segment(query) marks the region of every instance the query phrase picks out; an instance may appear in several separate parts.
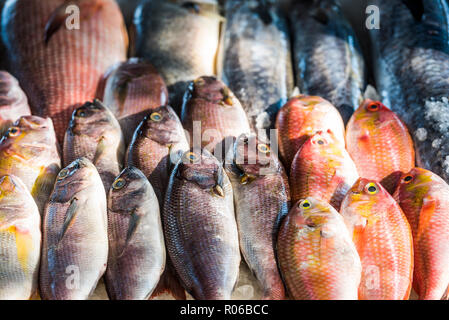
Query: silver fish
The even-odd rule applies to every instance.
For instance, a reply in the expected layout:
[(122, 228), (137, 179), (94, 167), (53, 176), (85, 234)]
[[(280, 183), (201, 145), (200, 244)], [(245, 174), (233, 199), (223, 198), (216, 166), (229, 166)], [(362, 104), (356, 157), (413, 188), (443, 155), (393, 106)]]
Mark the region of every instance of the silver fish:
[(290, 18), (294, 34), (294, 56), (297, 86), (303, 94), (320, 96), (329, 101), (339, 110), (346, 124), (354, 111), (359, 106), (363, 99), (363, 94), (366, 85), (365, 66), (360, 47), (354, 32), (351, 26), (344, 16), (338, 3), (334, 0), (306, 0), (295, 2), (291, 11)]
[(108, 293), (109, 297), (114, 300), (143, 300), (149, 298), (158, 283), (165, 266), (165, 247), (158, 201), (155, 192), (145, 176), (139, 169), (132, 167), (126, 167), (116, 179), (109, 191), (108, 202), (108, 226), (109, 250), (108, 265), (105, 276)]
[(286, 20), (278, 7), (270, 1), (256, 0), (247, 1), (233, 0), (228, 0), (225, 5), (226, 17), (226, 27), (224, 33), (222, 60), (222, 65), (220, 74), (223, 80), (240, 101), (249, 118), (252, 129), (257, 133), (259, 129), (269, 129), (274, 127), (274, 122), (277, 112), (287, 101), (293, 89), (293, 72), (290, 49), (290, 37)]
[(46, 300), (85, 300), (90, 296), (106, 269), (108, 254), (107, 211), (106, 194), (100, 177), (94, 165), (87, 158), (81, 158), (76, 160), (67, 167), (61, 170), (46, 208), (43, 229), (43, 244), (40, 273), (40, 293), (42, 298)]

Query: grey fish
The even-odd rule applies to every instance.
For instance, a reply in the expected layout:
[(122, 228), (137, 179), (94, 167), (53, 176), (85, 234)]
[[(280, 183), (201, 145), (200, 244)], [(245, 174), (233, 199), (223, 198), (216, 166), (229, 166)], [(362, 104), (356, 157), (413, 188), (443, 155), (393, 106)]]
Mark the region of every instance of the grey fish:
[(239, 275), (240, 253), (237, 227), (234, 215), (232, 186), (220, 162), (204, 149), (202, 155), (198, 152), (186, 152), (176, 166), (171, 176), (164, 203), (163, 214), (164, 232), (169, 255), (185, 289), (197, 300), (229, 300)]
[(109, 190), (116, 176), (122, 171), (125, 152), (125, 147), (123, 134), (119, 123), (111, 111), (98, 100), (92, 102), (88, 102), (74, 111), (68, 128), (65, 135), (63, 151), (64, 165), (66, 166), (80, 157), (84, 157), (90, 160), (96, 166), (104, 184), (105, 190)]
[(106, 194), (100, 177), (94, 165), (86, 157), (76, 160), (60, 172), (52, 194), (46, 208), (43, 229), (43, 244), (40, 273), (40, 293), (42, 298), (46, 300), (86, 300), (96, 287), (98, 281), (105, 272), (108, 255), (107, 215)]
[(384, 103), (400, 116), (404, 121), (413, 135), (416, 149), (418, 166), (431, 170), (449, 182), (449, 28), (449, 4), (446, 0), (423, 1), (403, 1), (399, 0), (387, 1), (382, 1), (373, 2), (380, 7), (381, 30), (371, 30), (371, 34), (377, 88)]
[(41, 241), (41, 236), (40, 225), (41, 217), (35, 202), (27, 188), (19, 178), (7, 175), (0, 178), (0, 255), (1, 259), (0, 268), (0, 300), (27, 300), (37, 291)]
[(290, 49), (290, 37), (286, 20), (277, 6), (270, 1), (258, 0), (245, 1), (235, 0), (228, 0), (225, 5), (226, 17), (226, 28), (224, 33), (222, 65), (221, 77), (240, 101), (250, 120), (252, 130), (257, 134), (259, 129), (269, 129), (274, 128), (274, 122), (277, 112), (287, 101), (293, 89), (293, 72)]
[(360, 47), (353, 29), (342, 13), (338, 3), (334, 0), (307, 0), (296, 2), (293, 6), (290, 16), (291, 23), (294, 31), (294, 58), (296, 73), (296, 82), (302, 94), (320, 96), (329, 101), (339, 110), (346, 123), (363, 100), (363, 94), (366, 85), (365, 66)]
[(217, 0), (196, 0), (192, 1), (182, 0), (147, 0), (141, 3), (136, 11), (134, 21), (136, 28), (136, 43), (135, 52), (136, 56), (148, 59), (156, 68), (164, 79), (169, 89), (170, 99), (169, 103), (179, 115), (184, 93), (189, 83), (200, 76), (216, 74), (215, 61), (218, 48), (221, 17), (218, 15)]
[(109, 248), (108, 265), (105, 276), (108, 294), (111, 300), (141, 300), (148, 299), (158, 283), (165, 266), (165, 247), (158, 201), (155, 192), (145, 176), (139, 169), (132, 167), (126, 167), (117, 178), (109, 191), (108, 200), (108, 228)]
[(275, 246), (281, 219), (288, 214), (290, 201), (290, 194), (287, 176), (283, 167), (273, 150), (267, 145), (262, 143), (254, 136), (242, 135), (235, 143), (234, 147), (228, 152), (226, 166), (226, 170), (233, 186), (236, 217), (239, 230), (240, 245), (241, 251), (246, 261), (258, 280), (263, 290), (263, 299), (276, 300), (285, 300), (285, 288), (278, 269)]

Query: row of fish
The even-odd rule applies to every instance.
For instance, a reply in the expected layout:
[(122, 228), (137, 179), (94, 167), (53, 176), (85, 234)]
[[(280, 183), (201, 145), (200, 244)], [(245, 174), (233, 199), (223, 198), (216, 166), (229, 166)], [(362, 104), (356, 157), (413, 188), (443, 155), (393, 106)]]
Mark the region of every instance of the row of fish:
[[(413, 259), (411, 239), (415, 240), (415, 288), (421, 298), (441, 298), (447, 286), (444, 270), (446, 250), (437, 244), (445, 235), (443, 217), (434, 236), (427, 231), (429, 221), (446, 213), (447, 185), (435, 175), (415, 168), (413, 141), (401, 121), (381, 103), (366, 100), (344, 128), (355, 107), (364, 99), (365, 67), (354, 35), (334, 1), (298, 2), (291, 14), (296, 82), (304, 94), (321, 96), (298, 96), (288, 100), (293, 86), (288, 24), (274, 3), (263, 1), (226, 1), (222, 49), (219, 44), (221, 18), (215, 1), (145, 1), (135, 10), (134, 33), (129, 36), (135, 43), (134, 54), (151, 62), (136, 58), (126, 61), (127, 39), (123, 20), (114, 1), (75, 1), (81, 9), (80, 30), (64, 29), (67, 2), (8, 0), (2, 15), (2, 33), (13, 69), (27, 95), (18, 90), (10, 97), (11, 88), (18, 88), (17, 82), (5, 73), (10, 106), (14, 100), (27, 107), (26, 95), (33, 113), (53, 120), (28, 115), (30, 110), (15, 108), (11, 126), (0, 144), (2, 189), (13, 208), (19, 194), (32, 207), (33, 231), (6, 224), (4, 236), (11, 240), (12, 255), (20, 262), (10, 274), (19, 274), (21, 294), (8, 293), (3, 297), (29, 297), (36, 289), (39, 229), (36, 225), (36, 211), (44, 217), (40, 293), (44, 299), (87, 299), (104, 273), (108, 294), (112, 299), (143, 299), (168, 289), (178, 298), (185, 298), (184, 288), (196, 299), (229, 299), (239, 275), (240, 252), (260, 284), (265, 299), (285, 299), (284, 281), (292, 298), (325, 299), (401, 299), (409, 297)], [(445, 120), (434, 110), (445, 107), (445, 96), (430, 93), (424, 99), (426, 106), (404, 107), (400, 100), (384, 98), (414, 132), (419, 164), (445, 177)], [(418, 19), (427, 33), (437, 39), (428, 45), (430, 58), (448, 64), (443, 45), (436, 46), (445, 31), (429, 31), (428, 12), (420, 14), (415, 6), (397, 1), (404, 13), (401, 19)], [(276, 145), (263, 135), (253, 136), (251, 131), (279, 128), (281, 161), (277, 158)], [(407, 216), (423, 210), (423, 223), (409, 223), (390, 194), (396, 190), (395, 197)], [(330, 241), (324, 260), (316, 260), (316, 241)], [(429, 68), (418, 78), (429, 91), (436, 71)], [(386, 52), (379, 54), (383, 66), (404, 55)], [(441, 1), (423, 9), (433, 13), (447, 5)], [(382, 96), (391, 89), (392, 95), (404, 91), (387, 84), (380, 92)], [(394, 244), (385, 253), (370, 252), (388, 243)], [(439, 248), (430, 260), (424, 256), (429, 248)], [(218, 72), (229, 86), (209, 75)], [(393, 81), (409, 89), (410, 80)], [(379, 75), (378, 89), (389, 75)], [(311, 237), (295, 241), (312, 229)], [(197, 134), (201, 137), (198, 150), (194, 148)], [(280, 227), (293, 200), (293, 209)], [(418, 110), (425, 111), (424, 116), (410, 115)], [(18, 289), (6, 278), (7, 288)], [(220, 142), (233, 138), (224, 149)], [(429, 141), (436, 152), (428, 152)], [(374, 289), (369, 282), (380, 281)], [(438, 14), (441, 24), (447, 19)], [(23, 265), (28, 257), (30, 266)]]

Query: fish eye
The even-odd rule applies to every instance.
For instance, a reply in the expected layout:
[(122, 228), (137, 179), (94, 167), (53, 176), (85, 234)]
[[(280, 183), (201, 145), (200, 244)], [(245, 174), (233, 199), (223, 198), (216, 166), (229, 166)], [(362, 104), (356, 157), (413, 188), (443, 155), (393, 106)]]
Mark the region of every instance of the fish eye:
[(371, 111), (378, 111), (379, 109), (380, 108), (378, 103), (372, 102), (374, 103), (370, 103), (367, 107), (368, 110)]
[(193, 152), (190, 152), (186, 154), (186, 158), (192, 163), (196, 162), (198, 160), (198, 156)]
[(318, 139), (320, 140), (317, 140), (317, 144), (320, 145), (325, 145), (326, 142), (322, 139)]
[(119, 190), (123, 188), (126, 184), (126, 182), (123, 178), (119, 178), (115, 180), (112, 186), (113, 189), (115, 190)]
[(311, 207), (311, 204), (309, 200), (303, 200), (299, 205), (300, 208), (307, 209)]
[(162, 119), (163, 118), (161, 114), (157, 112), (155, 112), (151, 114), (150, 117), (151, 120), (156, 122), (160, 122)]
[(259, 144), (258, 146), (258, 150), (262, 153), (266, 154), (270, 152), (270, 149), (268, 145), (264, 144)]
[(182, 8), (183, 7), (187, 9), (193, 13), (199, 14), (200, 12), (200, 7), (197, 3), (193, 2), (186, 2), (182, 4)]
[(21, 131), (18, 127), (11, 127), (8, 131), (8, 136), (11, 137), (15, 137), (20, 135)]
[(84, 109), (80, 109), (76, 112), (76, 116), (79, 117), (83, 118), (87, 116), (87, 114), (85, 110)]
[(58, 180), (61, 180), (67, 177), (69, 173), (69, 170), (65, 168), (66, 169), (62, 169), (59, 173), (58, 176)]
[(379, 190), (376, 184), (374, 183), (371, 183), (367, 184), (365, 188), (366, 188), (367, 192), (372, 195), (377, 194)]
[(406, 175), (408, 176), (404, 177), (403, 181), (406, 183), (410, 183), (413, 179), (413, 176), (409, 175)]

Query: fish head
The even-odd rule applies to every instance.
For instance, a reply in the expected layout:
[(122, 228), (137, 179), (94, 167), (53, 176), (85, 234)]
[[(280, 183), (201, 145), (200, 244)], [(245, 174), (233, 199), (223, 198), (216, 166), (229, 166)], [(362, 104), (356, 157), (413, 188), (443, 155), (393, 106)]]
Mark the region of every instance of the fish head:
[(0, 143), (1, 143), (3, 151), (7, 153), (6, 156), (17, 157), (24, 159), (29, 159), (38, 157), (45, 153), (43, 151), (49, 148), (53, 148), (57, 149), (57, 143), (52, 120), (49, 118), (43, 118), (35, 116), (23, 116), (12, 125), (5, 133)]
[(333, 222), (339, 215), (337, 211), (329, 204), (312, 197), (308, 197), (308, 198), (298, 201), (292, 208), (289, 214), (297, 227), (309, 233), (315, 233), (321, 237), (325, 238), (329, 238), (333, 237), (337, 234), (335, 228), (332, 228)]
[(140, 131), (145, 137), (162, 145), (167, 145), (179, 142), (181, 138), (180, 136), (183, 132), (181, 123), (177, 115), (173, 109), (169, 106), (161, 106), (153, 110), (144, 119), (142, 123)]
[(356, 124), (359, 128), (369, 132), (376, 129), (382, 128), (382, 125), (386, 125), (392, 121), (398, 121), (398, 117), (392, 111), (379, 101), (374, 101), (366, 98), (355, 112), (352, 117), (350, 121), (352, 125)]
[(357, 181), (348, 192), (342, 203), (342, 215), (344, 216), (346, 224), (352, 235), (358, 230), (373, 225), (378, 221), (382, 219), (392, 204), (389, 200), (391, 196), (382, 186), (379, 182), (364, 178), (359, 178)]
[(110, 110), (98, 100), (94, 100), (93, 102), (87, 102), (73, 112), (68, 129), (68, 133), (72, 136), (78, 136), (94, 138), (96, 139), (110, 134), (111, 130), (111, 127), (120, 128), (117, 121)]
[(63, 203), (67, 202), (71, 200), (71, 195), (75, 194), (84, 189), (89, 185), (92, 175), (98, 175), (96, 167), (92, 163), (91, 161), (83, 157), (76, 160), (60, 171), (57, 177), (52, 195), (50, 201)]
[(225, 196), (224, 192), (225, 174), (221, 163), (210, 153), (206, 150), (202, 150), (202, 152), (195, 150), (190, 150), (192, 151), (185, 152), (178, 165), (177, 178), (194, 184), (203, 190), (210, 191), (215, 195), (221, 197)]
[(301, 149), (301, 155), (311, 159), (312, 160), (318, 158), (327, 158), (331, 161), (338, 157), (342, 157), (342, 150), (344, 150), (344, 145), (336, 137), (332, 130), (328, 129), (330, 130), (324, 131), (318, 131), (309, 138), (304, 144)]
[(134, 167), (126, 167), (114, 181), (109, 191), (108, 200), (108, 209), (112, 212), (124, 214), (133, 212), (133, 208), (140, 206), (144, 203), (150, 187), (148, 180), (140, 170)]
[(205, 100), (214, 103), (218, 103), (224, 106), (233, 107), (231, 106), (237, 105), (238, 101), (234, 94), (232, 92), (224, 83), (213, 76), (203, 76), (193, 81), (189, 88), (190, 93), (191, 97)]
[(408, 202), (411, 205), (417, 208), (421, 207), (423, 199), (427, 196), (431, 187), (436, 182), (440, 182), (441, 179), (434, 174), (430, 171), (420, 168), (413, 168), (410, 172), (403, 174), (399, 182), (393, 197), (400, 203)]
[(226, 166), (228, 171), (239, 178), (241, 184), (246, 185), (261, 177), (271, 174), (275, 174), (281, 172), (283, 169), (281, 164), (276, 154), (277, 150), (272, 150), (269, 144), (261, 141), (254, 135), (242, 134), (235, 142), (233, 148), (231, 148), (226, 158)]

